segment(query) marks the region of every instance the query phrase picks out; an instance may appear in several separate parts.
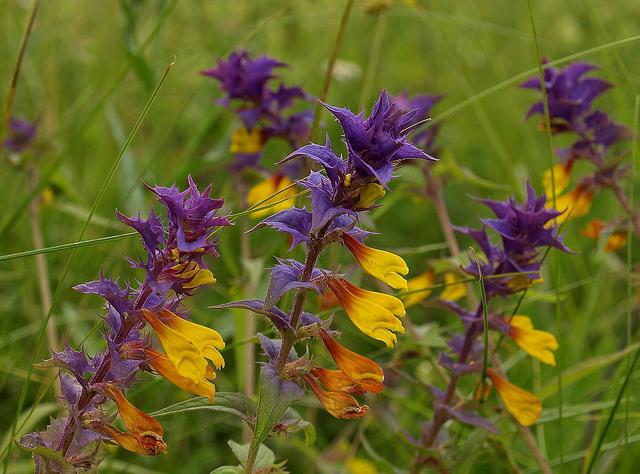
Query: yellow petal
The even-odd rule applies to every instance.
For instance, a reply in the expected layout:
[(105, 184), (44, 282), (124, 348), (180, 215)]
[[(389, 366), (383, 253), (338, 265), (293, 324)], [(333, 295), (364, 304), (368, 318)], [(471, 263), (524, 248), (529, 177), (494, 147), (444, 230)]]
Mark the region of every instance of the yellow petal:
[(415, 305), (421, 302), (425, 299), (428, 298), (432, 291), (431, 289), (425, 289), (433, 286), (436, 281), (436, 275), (433, 270), (429, 270), (413, 278), (408, 280), (407, 289), (409, 294), (402, 296), (405, 308)]
[[(586, 215), (590, 209), (592, 201), (593, 193), (578, 185), (572, 192), (557, 196), (555, 208), (557, 211), (564, 212), (555, 219), (558, 224), (564, 222), (569, 219), (575, 219)], [(547, 195), (547, 208), (553, 208), (553, 200)], [(552, 220), (546, 225), (554, 225), (554, 220)]]
[(189, 261), (178, 264), (170, 268), (176, 273), (177, 277), (188, 281), (181, 286), (186, 289), (191, 289), (210, 284), (215, 284), (216, 280), (213, 274), (210, 270), (201, 267), (194, 261)]
[[(247, 197), (247, 203), (250, 207), (255, 206), (261, 210), (250, 213), (250, 218), (258, 218), (270, 215), (289, 208), (295, 205), (295, 199), (296, 191), (294, 186), (292, 186), (292, 182), (288, 177), (280, 175), (275, 175), (255, 185), (249, 191)], [(271, 204), (275, 204), (270, 207), (265, 207)]]
[(489, 368), (488, 375), (492, 383), (505, 405), (507, 409), (522, 426), (529, 426), (535, 423), (540, 416), (542, 408), (540, 400), (534, 395), (512, 384)]
[[(152, 349), (146, 351), (147, 361), (156, 371), (159, 374), (178, 387), (194, 394), (207, 397), (212, 402), (215, 396), (215, 385), (207, 380), (203, 380), (196, 383), (189, 379), (179, 374), (175, 366), (167, 356)], [(215, 378), (215, 373), (211, 372), (207, 376), (208, 379)]]
[(187, 320), (165, 309), (161, 309), (158, 313), (166, 325), (170, 328), (178, 332), (194, 343), (201, 352), (204, 357), (212, 361), (215, 367), (219, 369), (225, 366), (224, 360), (219, 351), (226, 346), (220, 334), (216, 331), (212, 329)]
[(353, 237), (345, 233), (342, 240), (357, 260), (364, 271), (372, 276), (396, 289), (407, 289), (407, 281), (400, 275), (406, 275), (409, 271), (407, 264), (401, 257), (393, 253), (368, 247)]
[(153, 328), (168, 357), (175, 366), (177, 371), (180, 375), (189, 379), (194, 383), (198, 383), (206, 378), (207, 362), (198, 346), (192, 341), (177, 331), (162, 322), (156, 314), (148, 310), (142, 309), (142, 316)]
[(347, 462), (347, 466), (350, 474), (378, 474), (378, 470), (373, 462), (362, 458), (358, 458), (354, 457)]
[(230, 152), (234, 153), (249, 154), (255, 154), (260, 152), (263, 147), (263, 140), (261, 131), (255, 127), (251, 132), (244, 128), (238, 128), (233, 132), (231, 137)]
[(354, 285), (341, 278), (329, 280), (329, 287), (336, 296), (350, 319), (359, 330), (372, 338), (382, 341), (390, 348), (398, 340), (393, 332), (399, 332), (404, 333), (404, 327), (398, 318), (404, 316), (406, 312), (401, 300), (392, 296), (362, 289)]
[(557, 365), (552, 351), (558, 349), (558, 344), (554, 335), (548, 332), (534, 329), (531, 319), (527, 316), (517, 315), (512, 318), (510, 323), (509, 336), (527, 353), (545, 363), (553, 366)]
[(456, 273), (450, 272), (446, 272), (444, 276), (446, 286), (440, 294), (440, 298), (446, 300), (451, 301), (455, 301), (467, 295), (467, 289), (465, 283), (454, 284), (458, 281), (461, 281), (461, 279)]
[[(556, 197), (560, 195), (561, 192), (567, 188), (570, 180), (570, 168), (572, 167), (562, 164), (558, 164), (553, 167), (553, 175), (555, 186), (555, 193)], [(551, 199), (554, 190), (552, 186), (552, 176), (551, 169), (547, 169), (543, 174), (543, 187), (546, 195)]]
[(365, 390), (360, 387), (357, 383), (340, 370), (332, 370), (320, 367), (316, 367), (311, 370), (311, 374), (318, 379), (321, 384), (329, 391), (336, 392), (343, 392), (354, 395), (361, 395), (365, 393)]

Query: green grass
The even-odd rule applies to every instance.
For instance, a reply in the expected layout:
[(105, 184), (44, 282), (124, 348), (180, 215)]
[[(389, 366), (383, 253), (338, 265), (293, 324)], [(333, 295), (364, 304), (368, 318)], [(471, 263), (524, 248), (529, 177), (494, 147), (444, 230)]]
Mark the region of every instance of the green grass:
[[(214, 193), (225, 197), (230, 212), (243, 212), (237, 190), (225, 169), (233, 117), (214, 102), (219, 96), (216, 85), (198, 72), (240, 46), (290, 63), (284, 74), (288, 83), (300, 84), (313, 94), (320, 94), (344, 4), (333, 0), (207, 2), (147, 1), (126, 12), (119, 2), (57, 0), (41, 3), (27, 46), (12, 106), (14, 114), (39, 121), (37, 147), (27, 158), (35, 161), (40, 181), (30, 193), (24, 168), (2, 157), (0, 187), (0, 451), (5, 451), (11, 432), (44, 427), (54, 396), (47, 373), (31, 368), (30, 362), (48, 357), (43, 327), (51, 313), (61, 336), (92, 353), (100, 348), (99, 299), (72, 291), (71, 286), (95, 278), (101, 270), (122, 280), (137, 278), (121, 255), (135, 256), (142, 247), (114, 217), (114, 210), (145, 213), (152, 199), (143, 184), (184, 184), (189, 173), (200, 183), (214, 183)], [(398, 1), (380, 18), (363, 13), (363, 1), (355, 0), (326, 101), (355, 109), (363, 102), (369, 107), (379, 91), (445, 94), (431, 121), (441, 125), (439, 162), (432, 170), (445, 170), (445, 200), (454, 224), (475, 226), (488, 213), (467, 195), (501, 198), (522, 194), (527, 177), (539, 191), (542, 172), (549, 166), (549, 140), (524, 113), (536, 94), (516, 87), (525, 78), (538, 74), (537, 55), (562, 64), (579, 59), (597, 63), (600, 75), (617, 86), (596, 103), (623, 124), (637, 124), (636, 98), (640, 82), (638, 55), (640, 7), (631, 2), (531, 0), (532, 18), (526, 2), (419, 0), (425, 11), (416, 12)], [(629, 239), (629, 249), (605, 254), (578, 231), (592, 217), (610, 220), (623, 215), (612, 195), (602, 192), (588, 216), (563, 225), (565, 240), (576, 255), (552, 254), (545, 265), (545, 284), (527, 292), (519, 311), (533, 318), (538, 327), (558, 333), (560, 369), (541, 367), (538, 380), (545, 409), (543, 438), (547, 457), (558, 472), (577, 472), (595, 458), (593, 472), (635, 472), (640, 464), (637, 367), (631, 372), (637, 341), (638, 238)], [(316, 442), (307, 446), (302, 435), (269, 442), (279, 459), (288, 459), (290, 472), (341, 472), (337, 466), (348, 452), (375, 462), (381, 472), (408, 466), (415, 451), (402, 434), (418, 435), (431, 414), (429, 383), (443, 384), (427, 358), (401, 362), (380, 397), (369, 400), (374, 416), (353, 423), (334, 420), (320, 410), (311, 396), (296, 408), (316, 425)], [(221, 393), (239, 390), (234, 349), (254, 341), (234, 340), (233, 314), (206, 308), (238, 298), (252, 277), (259, 298), (267, 287), (266, 272), (246, 269), (272, 266), (274, 255), (286, 256), (282, 237), (264, 229), (249, 235), (252, 262), (241, 261), (239, 225), (222, 233), (219, 259), (213, 267), (219, 284), (189, 301), (195, 321), (217, 328), (227, 340), (227, 368), (218, 374), (216, 385)], [(161, 458), (140, 458), (120, 450), (109, 450), (107, 472), (207, 472), (234, 459), (225, 441), (241, 439), (238, 419), (211, 411), (163, 417), (169, 454)], [(370, 239), (379, 248), (402, 249), (413, 274), (422, 273), (428, 259), (448, 257), (431, 203), (409, 192), (425, 183), (416, 169), (402, 168), (383, 204), (366, 225), (381, 234)], [(459, 442), (452, 454), (459, 472), (510, 472), (510, 463), (535, 473), (536, 463), (511, 424), (500, 421), (501, 435), (493, 442), (461, 425), (454, 425), (448, 435)], [(8, 90), (29, 15), (29, 1), (7, 0), (0, 11), (0, 96)], [(399, 347), (437, 358), (437, 338), (414, 334), (438, 334), (454, 327), (453, 318), (431, 307), (416, 306), (408, 314), (418, 332), (402, 336)], [(163, 381), (138, 385), (132, 392), (132, 401), (150, 413), (189, 397)], [(535, 384), (530, 364), (508, 340), (499, 348), (512, 380), (531, 391)], [(387, 362), (397, 355), (362, 338), (339, 312), (334, 319), (349, 347)], [(48, 187), (56, 196), (41, 212), (45, 250), (34, 250), (27, 204)], [(41, 304), (35, 254), (45, 256), (55, 300), (51, 312)], [(31, 472), (28, 455), (12, 446), (6, 472)], [(356, 270), (342, 250), (323, 254), (322, 265)], [(269, 147), (265, 162), (271, 165), (288, 153), (286, 146)], [(339, 144), (337, 125), (323, 113), (319, 122)], [(508, 300), (489, 309), (511, 312), (517, 301)], [(175, 57), (175, 65), (165, 79), (162, 72)], [(476, 175), (455, 173), (454, 163)], [(474, 388), (463, 384), (463, 394)]]

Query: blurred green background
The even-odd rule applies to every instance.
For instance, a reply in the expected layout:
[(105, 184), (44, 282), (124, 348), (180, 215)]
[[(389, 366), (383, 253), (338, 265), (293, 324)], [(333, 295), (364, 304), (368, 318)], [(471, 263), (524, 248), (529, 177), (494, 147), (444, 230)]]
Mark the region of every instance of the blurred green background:
[[(39, 177), (52, 166), (57, 167), (46, 184), (54, 199), (43, 204), (41, 215), (45, 247), (75, 241), (108, 171), (164, 69), (175, 57), (175, 64), (143, 125), (116, 172), (84, 238), (94, 238), (128, 232), (114, 217), (114, 210), (146, 214), (151, 198), (143, 183), (184, 186), (189, 173), (202, 185), (213, 182), (215, 195), (224, 196), (231, 211), (242, 211), (237, 187), (226, 170), (230, 132), (237, 126), (233, 115), (214, 102), (220, 95), (216, 83), (198, 73), (238, 47), (275, 57), (291, 65), (282, 72), (288, 84), (299, 84), (313, 95), (319, 94), (344, 4), (339, 0), (205, 1), (124, 0), (116, 2), (59, 0), (42, 4), (27, 49), (13, 110), (17, 115), (40, 123), (35, 150), (23, 159), (35, 164)], [(477, 94), (537, 65), (527, 1), (418, 0), (419, 9), (397, 0), (381, 15), (365, 13), (369, 1), (355, 1), (327, 101), (348, 108), (370, 107), (379, 91), (445, 94), (432, 114), (442, 127), (438, 142), (440, 163), (432, 168), (446, 180), (445, 199), (454, 224), (476, 226), (489, 213), (468, 196), (521, 196), (528, 178), (539, 191), (541, 174), (548, 166), (547, 141), (534, 119), (526, 123), (524, 113), (537, 96), (510, 83), (478, 98)], [(559, 256), (558, 282), (548, 274), (544, 285), (530, 292), (522, 309), (541, 327), (555, 332), (553, 297), (555, 284), (561, 291), (558, 363), (563, 373), (563, 423), (558, 423), (557, 370), (532, 363), (508, 343), (502, 349), (513, 381), (542, 395), (545, 412), (534, 433), (551, 463), (558, 461), (561, 437), (566, 472), (576, 472), (594, 431), (600, 429), (620, 385), (629, 344), (626, 319), (628, 274), (623, 254), (605, 254), (578, 232), (589, 216), (566, 224), (565, 241), (578, 254)], [(297, 409), (316, 426), (316, 441), (309, 445), (302, 434), (267, 442), (292, 472), (367, 472), (346, 461), (354, 456), (371, 461), (381, 473), (408, 466), (415, 452), (403, 434), (418, 435), (431, 413), (428, 383), (439, 383), (430, 358), (411, 358), (411, 351), (436, 357), (442, 342), (440, 333), (458, 326), (452, 317), (431, 308), (417, 305), (408, 314), (417, 331), (401, 338), (398, 348), (388, 352), (357, 333), (340, 312), (335, 318), (349, 347), (399, 367), (381, 397), (369, 400), (373, 415), (352, 423), (333, 419), (309, 396)], [(226, 369), (217, 374), (218, 391), (241, 390), (244, 378), (236, 324), (239, 315), (206, 309), (210, 305), (240, 298), (251, 280), (255, 297), (263, 297), (274, 255), (287, 256), (284, 237), (264, 229), (251, 235), (251, 259), (240, 259), (239, 225), (224, 232), (219, 245), (222, 258), (213, 265), (219, 283), (188, 302), (196, 321), (220, 329), (228, 344)], [(0, 435), (6, 444), (43, 315), (34, 257), (0, 261)], [(640, 3), (617, 0), (532, 1), (542, 55), (555, 59), (639, 34)], [(240, 438), (240, 421), (229, 416), (200, 412), (162, 418), (170, 454), (157, 458), (140, 458), (121, 450), (110, 450), (104, 472), (165, 472), (206, 473), (219, 465), (235, 463), (226, 441)], [(53, 316), (59, 336), (75, 346), (82, 344), (91, 353), (101, 344), (96, 325), (101, 310), (98, 298), (77, 294), (70, 286), (98, 277), (100, 271), (127, 281), (138, 277), (123, 258), (141, 252), (139, 241), (131, 238), (78, 249)], [(371, 245), (388, 249), (412, 248), (444, 242), (432, 204), (413, 190), (425, 187), (420, 170), (408, 165), (366, 227), (378, 233)], [(452, 428), (454, 472), (513, 472), (513, 464), (535, 472), (536, 465), (510, 424), (504, 423), (501, 445), (458, 425)], [(632, 125), (634, 96), (640, 91), (639, 41), (607, 48), (583, 57), (599, 66), (599, 75), (617, 86), (596, 103), (621, 123)], [(1, 239), (0, 255), (34, 249), (28, 210), (19, 208), (28, 194), (27, 162), (16, 163), (4, 155), (0, 169), (0, 224), (20, 210)], [(600, 472), (636, 472), (640, 469), (638, 383), (634, 374), (625, 404), (608, 435), (606, 450), (599, 463)], [(29, 1), (0, 1), (0, 84), (5, 94), (29, 13)], [(150, 412), (189, 397), (163, 380), (136, 385), (131, 400)], [(39, 404), (25, 428), (43, 428), (56, 410), (52, 391), (42, 393), (49, 375), (35, 370), (24, 408)], [(597, 195), (590, 216), (610, 220), (623, 214), (607, 192)], [(425, 253), (418, 250), (404, 254), (415, 276), (427, 268), (427, 260), (448, 257), (445, 250)], [(59, 283), (69, 251), (46, 254), (51, 288)], [(325, 255), (322, 264), (358, 272), (342, 250)], [(31, 472), (28, 455), (13, 448), (8, 472)], [(288, 152), (277, 145), (268, 149), (264, 163), (273, 164)], [(326, 113), (321, 117), (336, 145), (340, 146), (337, 127)], [(44, 343), (35, 360), (48, 356)]]

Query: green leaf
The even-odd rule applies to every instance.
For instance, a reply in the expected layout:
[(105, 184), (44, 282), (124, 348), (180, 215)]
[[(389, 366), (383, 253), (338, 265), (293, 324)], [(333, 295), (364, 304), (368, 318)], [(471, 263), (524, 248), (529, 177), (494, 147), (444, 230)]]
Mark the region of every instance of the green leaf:
[(242, 467), (238, 466), (222, 466), (210, 472), (210, 474), (242, 474), (244, 471)]
[[(266, 446), (261, 444), (259, 447), (254, 466), (254, 470), (270, 468), (275, 462), (275, 456), (272, 450)], [(244, 467), (246, 463), (250, 448), (250, 444), (239, 444), (229, 439), (228, 444), (236, 457)]]
[(194, 411), (211, 411), (229, 414), (239, 417), (252, 428), (254, 427), (256, 410), (255, 403), (243, 394), (234, 392), (217, 392), (213, 405), (206, 397), (196, 397), (183, 401), (177, 403), (151, 413), (152, 416), (159, 417)]

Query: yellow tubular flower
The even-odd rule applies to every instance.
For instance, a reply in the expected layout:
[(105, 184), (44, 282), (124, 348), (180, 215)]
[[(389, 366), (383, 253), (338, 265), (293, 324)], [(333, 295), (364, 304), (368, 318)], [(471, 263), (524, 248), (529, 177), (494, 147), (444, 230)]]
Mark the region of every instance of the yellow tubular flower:
[[(572, 191), (557, 197), (555, 209), (559, 211), (565, 211), (554, 220), (549, 221), (548, 225), (554, 225), (555, 220), (558, 224), (562, 223), (569, 219), (575, 219), (586, 215), (589, 211), (591, 206), (593, 194), (592, 192), (579, 185)], [(547, 208), (553, 208), (553, 200), (547, 195)]]
[(367, 358), (348, 349), (337, 342), (325, 331), (321, 331), (320, 335), (327, 349), (330, 353), (336, 364), (341, 371), (360, 386), (367, 392), (378, 393), (382, 391), (383, 387), (384, 374), (380, 366), (372, 360)]
[(238, 128), (232, 133), (231, 138), (230, 151), (231, 153), (254, 154), (259, 153), (263, 147), (263, 140), (261, 131), (255, 127), (250, 133), (246, 128)]
[(336, 392), (326, 391), (321, 388), (312, 377), (308, 375), (304, 377), (305, 381), (309, 386), (325, 409), (328, 412), (335, 417), (341, 419), (349, 419), (361, 417), (367, 414), (370, 408), (366, 405), (360, 406), (357, 400), (352, 396), (343, 392)]
[(262, 208), (271, 204), (276, 203), (275, 205), (250, 213), (250, 218), (258, 218), (270, 215), (283, 210), (291, 208), (295, 205), (295, 199), (296, 191), (294, 186), (291, 186), (292, 182), (288, 177), (280, 175), (275, 175), (255, 185), (249, 191), (247, 197), (247, 204), (250, 206), (257, 206), (257, 208)]
[[(196, 383), (189, 379), (179, 374), (175, 366), (167, 356), (152, 349), (145, 351), (147, 357), (147, 361), (155, 370), (159, 374), (181, 389), (197, 395), (204, 396), (208, 398), (211, 403), (214, 399), (215, 395), (215, 385), (211, 382), (207, 380), (203, 380)], [(209, 368), (208, 374), (205, 376), (209, 379), (215, 379), (215, 373)]]
[(447, 285), (440, 294), (440, 298), (445, 300), (452, 301), (456, 301), (464, 297), (467, 293), (467, 289), (465, 283), (454, 284), (462, 279), (455, 273), (453, 272), (446, 272), (444, 276), (445, 284)]
[[(423, 290), (421, 289), (432, 287), (436, 281), (436, 275), (433, 270), (429, 270), (413, 278), (408, 280), (407, 289), (410, 293), (402, 297), (405, 308), (418, 304), (430, 296), (433, 290), (429, 289)], [(417, 290), (422, 290), (423, 291), (415, 291)]]
[(218, 369), (224, 365), (224, 361), (216, 348), (224, 347), (221, 337), (217, 332), (205, 327), (187, 321), (167, 310), (160, 310), (157, 314), (143, 308), (142, 316), (154, 329), (168, 357), (174, 365), (179, 374), (196, 384), (206, 380), (208, 363), (206, 359), (211, 360)]
[(344, 243), (354, 256), (364, 271), (372, 276), (396, 289), (407, 289), (407, 281), (400, 275), (406, 275), (409, 271), (406, 262), (398, 255), (382, 250), (375, 249), (367, 246), (348, 234), (344, 233), (342, 238)]
[(540, 416), (542, 408), (540, 400), (534, 395), (512, 384), (492, 370), (488, 369), (487, 373), (492, 383), (505, 405), (507, 409), (522, 426), (529, 426), (535, 423)]
[(384, 342), (389, 348), (398, 340), (394, 332), (404, 333), (404, 328), (399, 318), (406, 314), (402, 301), (392, 296), (362, 289), (341, 278), (331, 278), (328, 283), (329, 287), (338, 299), (350, 319), (359, 330), (370, 337)]
[(509, 336), (527, 353), (545, 363), (554, 366), (556, 365), (556, 360), (552, 351), (558, 349), (558, 344), (554, 335), (548, 332), (535, 329), (529, 317), (520, 315), (516, 315), (511, 319), (509, 332)]
[(122, 432), (111, 426), (103, 423), (89, 424), (92, 429), (111, 438), (121, 446), (129, 451), (145, 455), (155, 455), (166, 452), (166, 445), (163, 440), (163, 429), (159, 422), (154, 418), (138, 409), (129, 402), (115, 385), (109, 384), (95, 384), (101, 393), (113, 400), (128, 432)]
[[(555, 193), (557, 197), (560, 193), (566, 189), (570, 180), (571, 165), (558, 164), (553, 167), (553, 175), (555, 186)], [(543, 185), (544, 191), (548, 199), (552, 199), (554, 189), (552, 186), (552, 176), (551, 169), (547, 169), (543, 174)]]

